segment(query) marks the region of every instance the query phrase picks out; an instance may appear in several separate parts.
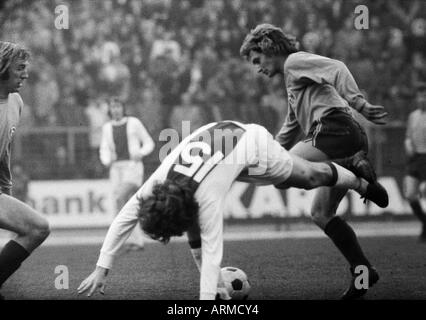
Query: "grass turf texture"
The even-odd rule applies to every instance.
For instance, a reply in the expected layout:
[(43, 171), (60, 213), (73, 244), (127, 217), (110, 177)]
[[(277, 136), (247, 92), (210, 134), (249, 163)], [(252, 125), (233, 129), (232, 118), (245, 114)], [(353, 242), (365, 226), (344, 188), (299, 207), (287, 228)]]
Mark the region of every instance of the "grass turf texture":
[[(67, 300), (71, 299), (162, 300), (185, 300), (198, 298), (199, 274), (192, 260), (187, 244), (174, 242), (165, 246), (158, 243), (147, 243), (144, 251), (132, 252), (120, 256), (109, 276), (105, 295), (96, 294), (90, 298), (77, 294), (76, 290), (82, 280), (93, 271), (101, 245), (80, 246), (40, 247), (5, 284), (2, 289), (2, 293), (8, 300), (19, 299), (54, 299)], [(247, 273), (252, 286), (249, 299), (253, 300), (310, 299), (337, 299), (349, 283), (349, 267), (328, 238), (318, 239), (288, 239), (266, 240), (232, 241), (225, 242), (223, 266), (232, 266), (239, 267)], [(417, 237), (367, 237), (360, 240), (367, 256), (380, 272), (381, 280), (367, 294), (366, 299), (426, 299), (426, 244), (417, 243)], [(58, 265), (68, 266), (69, 276), (69, 289), (56, 290), (55, 279), (60, 275), (54, 271)]]

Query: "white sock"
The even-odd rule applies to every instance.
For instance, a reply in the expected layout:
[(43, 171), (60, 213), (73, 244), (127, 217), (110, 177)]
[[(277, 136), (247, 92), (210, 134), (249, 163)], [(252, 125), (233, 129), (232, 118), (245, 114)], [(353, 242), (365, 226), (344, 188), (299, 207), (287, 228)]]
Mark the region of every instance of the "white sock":
[(355, 176), (352, 172), (337, 164), (333, 162), (331, 163), (335, 166), (337, 173), (337, 180), (335, 186), (350, 189), (352, 189), (360, 193), (363, 185), (361, 180), (363, 180), (360, 178)]
[(196, 248), (192, 249), (191, 247), (191, 253), (193, 257), (199, 271), (201, 271), (202, 257), (202, 253), (201, 248)]

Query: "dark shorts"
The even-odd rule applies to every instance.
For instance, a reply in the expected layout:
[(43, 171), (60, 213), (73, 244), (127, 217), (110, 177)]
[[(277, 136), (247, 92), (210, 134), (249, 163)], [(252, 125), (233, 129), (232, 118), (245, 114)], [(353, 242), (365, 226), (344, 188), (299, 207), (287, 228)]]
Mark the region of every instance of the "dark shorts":
[(407, 175), (411, 176), (421, 181), (426, 181), (426, 154), (416, 154), (414, 155), (408, 159), (407, 166)]
[(368, 138), (363, 128), (349, 114), (339, 111), (335, 111), (327, 115), (314, 122), (310, 129), (310, 130), (304, 141), (312, 141), (312, 145), (326, 154), (332, 159), (337, 159), (351, 156), (361, 150), (368, 152)]

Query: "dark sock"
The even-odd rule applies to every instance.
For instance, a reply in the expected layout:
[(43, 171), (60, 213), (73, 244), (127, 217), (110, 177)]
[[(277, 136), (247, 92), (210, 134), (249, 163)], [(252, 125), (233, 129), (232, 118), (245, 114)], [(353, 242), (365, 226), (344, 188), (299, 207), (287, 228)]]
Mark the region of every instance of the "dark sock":
[(18, 269), (23, 261), (28, 257), (30, 253), (24, 248), (19, 244), (13, 240), (11, 240), (5, 245), (3, 249), (0, 253), (0, 288), (6, 280)]
[(331, 181), (326, 185), (329, 186), (335, 186), (338, 179), (338, 173), (335, 165), (331, 162), (325, 162), (330, 166), (332, 173)]
[(339, 217), (334, 217), (329, 221), (324, 230), (328, 237), (333, 241), (336, 246), (344, 256), (349, 263), (352, 268), (358, 265), (364, 265), (368, 267), (371, 266), (369, 262), (366, 257), (365, 257), (359, 244), (355, 233), (351, 227), (343, 220)]
[(419, 201), (418, 200), (416, 201), (410, 201), (409, 203), (412, 210), (415, 216), (422, 222), (425, 227), (426, 223), (426, 216), (423, 210)]

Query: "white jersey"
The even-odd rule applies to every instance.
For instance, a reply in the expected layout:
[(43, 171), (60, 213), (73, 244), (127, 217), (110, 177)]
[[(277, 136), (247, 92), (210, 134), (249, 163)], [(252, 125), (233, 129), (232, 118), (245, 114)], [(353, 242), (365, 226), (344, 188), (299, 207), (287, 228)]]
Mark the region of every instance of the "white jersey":
[(232, 184), (235, 180), (251, 182), (258, 184), (278, 184), (283, 182), (290, 176), (293, 166), (292, 159), (286, 150), (279, 145), (264, 127), (253, 124), (246, 125), (231, 121), (223, 121), (203, 126), (186, 138), (167, 156), (159, 167), (122, 209), (110, 227), (102, 247), (97, 265), (108, 269), (112, 267), (114, 257), (138, 221), (138, 213), (141, 201), (152, 195), (153, 184), (170, 179), (186, 179), (191, 186), (196, 200), (199, 205), (199, 221), (201, 233), (202, 253), (202, 260), (200, 286), (200, 299), (215, 298), (223, 252), (223, 215), (226, 196)]

